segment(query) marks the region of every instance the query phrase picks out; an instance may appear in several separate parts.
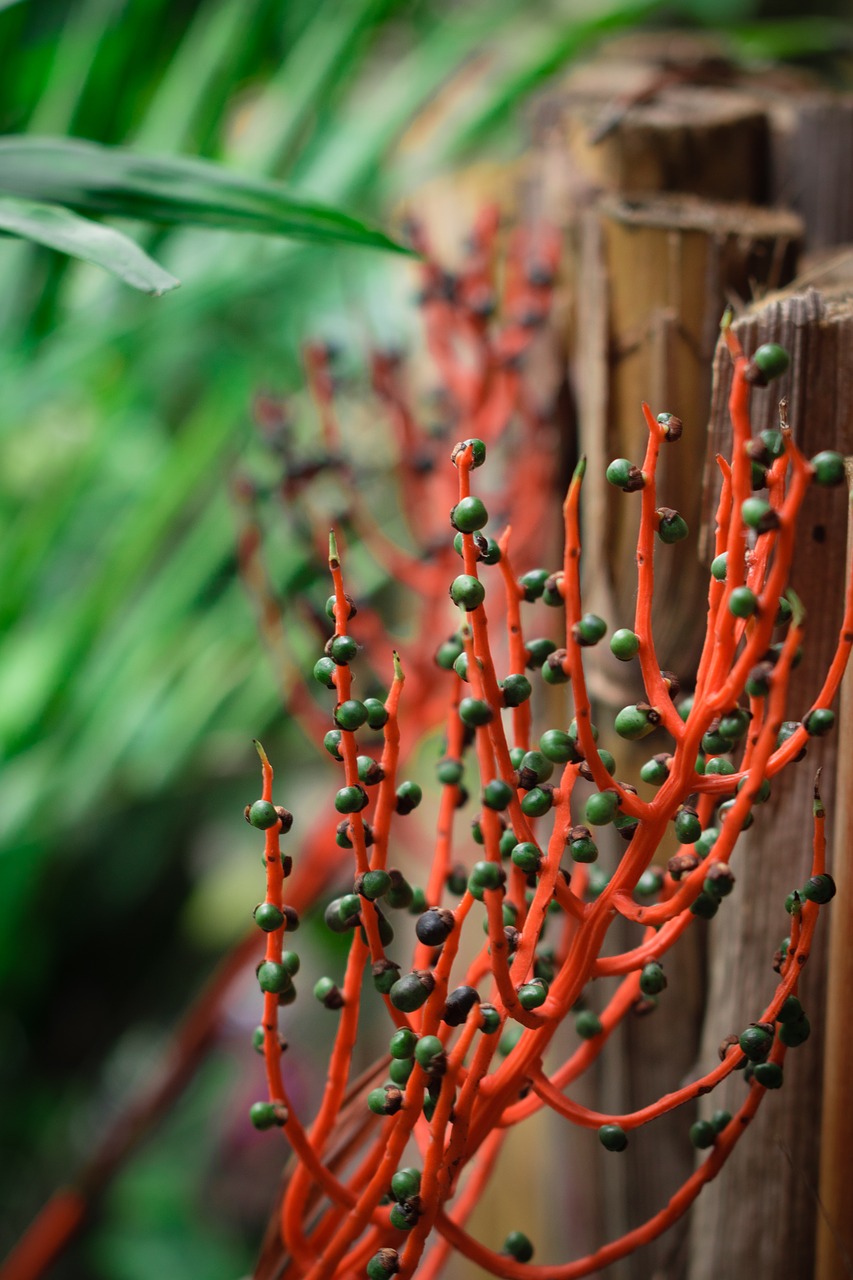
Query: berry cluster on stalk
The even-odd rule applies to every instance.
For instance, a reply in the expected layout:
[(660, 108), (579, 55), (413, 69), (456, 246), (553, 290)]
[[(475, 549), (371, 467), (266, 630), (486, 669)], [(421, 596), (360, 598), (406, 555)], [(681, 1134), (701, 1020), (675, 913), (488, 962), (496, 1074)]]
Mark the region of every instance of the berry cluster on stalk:
[[(314, 668), (314, 679), (335, 698), (322, 741), (342, 777), (334, 799), (337, 849), (352, 860), (352, 888), (325, 904), (325, 927), (351, 939), (343, 976), (317, 975), (313, 995), (338, 1018), (325, 1092), (310, 1128), (297, 1119), (282, 1080), (276, 1009), (293, 999), (298, 960), (281, 942), (294, 927), (281, 893), (289, 866), (277, 844), (291, 817), (273, 806), (271, 768), (262, 753), (264, 796), (246, 811), (250, 823), (266, 831), (267, 897), (255, 913), (268, 947), (258, 973), (265, 1009), (256, 1044), (264, 1054), (271, 1097), (251, 1109), (258, 1127), (281, 1126), (299, 1158), (282, 1197), (281, 1228), (290, 1277), (435, 1277), (455, 1250), (496, 1276), (544, 1275), (561, 1280), (593, 1274), (666, 1230), (719, 1170), (767, 1093), (782, 1086), (786, 1051), (806, 1042), (810, 1024), (796, 992), (821, 908), (835, 893), (825, 862), (825, 814), (815, 782), (811, 865), (804, 883), (785, 900), (789, 932), (773, 961), (779, 980), (753, 1021), (724, 1039), (719, 1062), (640, 1110), (621, 1115), (602, 1114), (573, 1099), (573, 1086), (604, 1050), (615, 1027), (633, 1011), (649, 1013), (667, 995), (667, 955), (689, 926), (714, 915), (737, 890), (732, 862), (739, 836), (754, 820), (777, 775), (834, 725), (833, 707), (853, 636), (853, 592), (849, 591), (836, 653), (813, 703), (788, 720), (789, 681), (806, 634), (803, 607), (789, 583), (797, 517), (810, 484), (839, 485), (844, 461), (827, 450), (808, 461), (797, 448), (787, 423), (754, 439), (749, 422), (749, 389), (784, 372), (787, 354), (772, 343), (746, 358), (728, 326), (723, 330), (734, 364), (731, 461), (721, 461), (722, 483), (709, 585), (707, 635), (691, 695), (681, 698), (678, 677), (659, 666), (651, 625), (655, 556), (690, 534), (678, 510), (658, 504), (657, 472), (660, 449), (677, 444), (683, 425), (673, 414), (643, 410), (649, 440), (641, 463), (617, 458), (607, 469), (607, 480), (641, 505), (636, 615), (616, 628), (582, 607), (580, 513), (585, 461), (578, 463), (564, 503), (564, 555), (560, 566), (516, 572), (510, 530), (492, 530), (486, 499), (471, 488), (492, 447), (476, 434), (461, 439), (450, 452), (457, 483), (446, 532), (458, 561), (443, 578), (458, 624), (434, 653), (433, 679), (445, 706), (432, 851), (419, 889), (393, 864), (392, 850), (406, 843), (404, 824), (430, 787), (400, 775), (402, 730), (409, 716), (420, 734), (432, 727), (404, 687), (404, 666), (395, 651), (388, 697), (353, 698), (353, 666), (360, 658), (357, 609), (347, 594), (336, 536), (328, 547), (333, 589), (326, 611), (335, 628)], [(582, 1259), (535, 1268), (532, 1240), (516, 1229), (497, 1247), (474, 1239), (465, 1222), (485, 1188), (508, 1130), (543, 1108), (596, 1134), (606, 1152), (621, 1153), (637, 1128), (680, 1106), (691, 1107), (684, 1141), (708, 1153), (677, 1196), (647, 1223)], [(645, 696), (615, 714), (615, 733), (629, 743), (657, 736), (657, 747), (639, 771), (649, 798), (619, 776), (618, 761), (599, 743), (583, 666), (586, 651), (606, 641), (615, 659), (638, 664)], [(352, 1098), (348, 1080), (365, 1000), (379, 1001), (389, 1024), (387, 1050)], [(748, 1088), (738, 1111), (696, 1120), (693, 1104), (736, 1070)], [(560, 618), (561, 640), (525, 637), (527, 610), (539, 602)], [(604, 942), (616, 915), (639, 927), (639, 942), (615, 955)], [(542, 1066), (558, 1028), (568, 1021), (578, 1041), (564, 1062)], [(557, 722), (534, 734), (531, 703), (563, 701)], [(414, 915), (415, 951), (404, 961), (394, 913)], [(478, 805), (466, 851), (459, 814), (472, 797)], [(334, 1138), (342, 1114), (354, 1135), (343, 1159)], [(603, 845), (621, 851), (611, 874), (598, 866)], [(595, 980), (615, 979), (612, 995), (596, 999)], [(673, 837), (680, 851), (660, 864), (660, 846)]]

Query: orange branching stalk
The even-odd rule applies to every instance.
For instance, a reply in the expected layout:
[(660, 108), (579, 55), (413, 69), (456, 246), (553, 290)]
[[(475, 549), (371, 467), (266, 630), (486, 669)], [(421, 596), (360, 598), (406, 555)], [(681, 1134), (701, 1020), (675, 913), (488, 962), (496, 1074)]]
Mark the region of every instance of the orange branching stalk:
[[(728, 1037), (702, 1076), (628, 1115), (603, 1115), (574, 1100), (574, 1085), (603, 1051), (618, 1022), (664, 990), (666, 955), (689, 925), (718, 911), (734, 888), (734, 848), (776, 775), (833, 725), (833, 702), (853, 643), (853, 588), (849, 588), (835, 656), (811, 706), (798, 721), (786, 720), (789, 678), (805, 634), (804, 612), (788, 582), (800, 509), (810, 483), (839, 484), (844, 462), (833, 453), (804, 458), (785, 423), (765, 440), (752, 440), (749, 415), (750, 386), (780, 371), (788, 357), (771, 345), (747, 359), (728, 327), (724, 333), (733, 361), (732, 458), (719, 461), (722, 477), (705, 641), (691, 697), (676, 705), (674, 678), (659, 668), (651, 627), (655, 556), (688, 532), (677, 511), (657, 505), (658, 454), (681, 434), (678, 420), (643, 407), (649, 440), (641, 467), (617, 459), (607, 477), (642, 504), (637, 553), (638, 594), (634, 622), (610, 635), (615, 656), (639, 662), (646, 698), (616, 715), (616, 732), (633, 740), (657, 731), (663, 744), (640, 773), (657, 791), (647, 799), (616, 777), (613, 757), (597, 748), (582, 650), (601, 641), (608, 627), (582, 607), (579, 514), (585, 463), (576, 467), (564, 505), (565, 549), (561, 569), (516, 575), (509, 560), (509, 530), (492, 544), (481, 532), (489, 517), (472, 484), (494, 438), (488, 398), (509, 374), (500, 368), (457, 365), (449, 334), (453, 308), (431, 330), (433, 353), (459, 406), (460, 426), (480, 425), (451, 449), (456, 486), (451, 516), (463, 565), (436, 554), (429, 565), (426, 628), (435, 632), (436, 576), (461, 612), (461, 621), (428, 670), (418, 649), (411, 669), (395, 654), (387, 698), (353, 698), (359, 627), (334, 534), (330, 546), (334, 632), (314, 673), (334, 699), (325, 744), (342, 774), (335, 800), (340, 858), (352, 857), (352, 889), (325, 905), (326, 925), (352, 938), (344, 975), (317, 979), (314, 994), (339, 1019), (325, 1087), (314, 1121), (301, 1121), (287, 1092), (276, 1023), (277, 1004), (294, 999), (297, 960), (291, 951), (279, 834), (291, 819), (272, 808), (271, 769), (263, 756), (264, 797), (249, 810), (250, 821), (266, 828), (267, 894), (261, 924), (270, 930), (259, 980), (265, 994), (260, 1038), (270, 1095), (252, 1110), (259, 1127), (279, 1126), (298, 1157), (281, 1200), (276, 1274), (289, 1280), (360, 1276), (434, 1279), (456, 1251), (498, 1277), (566, 1280), (594, 1273), (666, 1231), (721, 1169), (768, 1090), (780, 1087), (786, 1050), (805, 1041), (810, 1028), (796, 994), (821, 907), (835, 892), (825, 865), (824, 811), (815, 781), (813, 856), (806, 883), (785, 902), (791, 929), (774, 961), (779, 980), (752, 1024)], [(546, 1106), (567, 1122), (597, 1131), (606, 1150), (620, 1152), (635, 1129), (711, 1090), (734, 1071), (746, 1071), (748, 1087), (741, 1109), (690, 1125), (690, 1139), (708, 1154), (669, 1203), (645, 1223), (579, 1261), (533, 1263), (533, 1244), (518, 1230), (501, 1242), (480, 1242), (465, 1229), (509, 1130)], [(432, 855), (422, 890), (413, 888), (394, 864), (422, 788), (399, 774), (409, 746), (435, 724), (441, 702), (445, 733)], [(387, 1020), (388, 1052), (353, 1089), (349, 1070), (367, 1002)], [(524, 640), (526, 603), (538, 597), (565, 613), (562, 644)], [(566, 694), (558, 725), (534, 738), (529, 698), (539, 700), (533, 668)], [(473, 835), (482, 849), (460, 854), (463, 775), (480, 802)], [(617, 916), (638, 926), (637, 944), (618, 954), (603, 951)], [(597, 867), (598, 847), (614, 831), (627, 843), (610, 876)], [(573, 1020), (580, 1044), (566, 1060), (553, 1065), (555, 1031)], [(414, 428), (383, 371), (376, 376), (412, 449)], [(619, 979), (600, 1014), (586, 1005), (595, 978)], [(420, 562), (395, 556), (393, 571), (417, 588)], [(416, 914), (414, 950), (403, 964), (406, 927), (399, 912)], [(661, 846), (674, 833), (683, 851), (658, 869)], [(755, 458), (766, 468), (766, 499), (752, 492)], [(414, 476), (403, 477), (413, 509), (420, 494)]]

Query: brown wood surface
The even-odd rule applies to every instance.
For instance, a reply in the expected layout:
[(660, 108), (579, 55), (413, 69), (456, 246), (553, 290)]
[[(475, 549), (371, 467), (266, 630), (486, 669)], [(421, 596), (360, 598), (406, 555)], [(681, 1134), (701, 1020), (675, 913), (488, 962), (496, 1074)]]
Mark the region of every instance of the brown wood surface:
[[(720, 1177), (704, 1191), (692, 1213), (690, 1280), (716, 1280), (723, 1275), (812, 1276), (818, 1208), (819, 1124), (825, 1017), (826, 949), (829, 921), (824, 918), (801, 987), (801, 997), (813, 1027), (810, 1041), (787, 1055), (784, 1090), (768, 1096), (752, 1126)], [(732, 862), (737, 879), (736, 891), (710, 925), (708, 1010), (702, 1039), (701, 1062), (713, 1063), (720, 1040), (758, 1018), (775, 984), (771, 956), (788, 930), (784, 896), (805, 881), (810, 866), (812, 788), (817, 767), (822, 767), (821, 786), (832, 832), (837, 821), (836, 796), (850, 786), (849, 763), (839, 757), (839, 738), (835, 735), (810, 745), (807, 757), (777, 781), (771, 801), (757, 812), (755, 826), (744, 834)], [(789, 418), (798, 444), (809, 455), (829, 446), (849, 455), (853, 447), (853, 306), (848, 298), (829, 300), (813, 292), (778, 298), (739, 321), (735, 329), (748, 353), (764, 341), (780, 341), (793, 356), (790, 375), (753, 396), (754, 430), (777, 424), (779, 396), (789, 396)], [(835, 647), (844, 594), (848, 511), (844, 494), (813, 488), (804, 507), (791, 581), (807, 609), (805, 657), (792, 682), (787, 718), (799, 719), (811, 704)], [(725, 404), (731, 377), (728, 356), (720, 350), (716, 363), (710, 447), (725, 449), (730, 430)], [(732, 1111), (743, 1096), (744, 1084), (737, 1074), (707, 1102), (707, 1110), (723, 1105)]]

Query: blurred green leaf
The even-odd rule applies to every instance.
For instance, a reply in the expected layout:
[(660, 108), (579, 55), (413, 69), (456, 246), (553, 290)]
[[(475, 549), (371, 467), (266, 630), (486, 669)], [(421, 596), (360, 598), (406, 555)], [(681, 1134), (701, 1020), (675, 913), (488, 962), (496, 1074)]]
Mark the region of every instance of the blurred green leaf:
[(180, 282), (161, 267), (131, 240), (120, 232), (83, 217), (59, 205), (0, 195), (0, 229), (7, 234), (36, 242), (103, 268), (137, 289), (158, 296), (178, 286)]
[(602, 37), (643, 21), (664, 7), (664, 0), (621, 0), (621, 2), (598, 10), (590, 17), (581, 17), (565, 24), (563, 31), (555, 31), (553, 24), (546, 23), (538, 38), (526, 49), (521, 41), (521, 54), (504, 73), (496, 76), (494, 87), (463, 126), (451, 135), (444, 159), (458, 160), (491, 142), (498, 131), (503, 128), (529, 97), (573, 58)]
[(780, 60), (791, 60), (839, 52), (853, 48), (853, 32), (849, 24), (838, 22), (824, 16), (816, 15), (808, 17), (760, 21), (752, 23), (736, 23), (725, 33), (741, 56)]
[(300, 198), (277, 184), (242, 176), (203, 159), (145, 157), (125, 148), (109, 147), (83, 140), (8, 136), (0, 139), (0, 191), (36, 200), (59, 203), (91, 212), (131, 217), (156, 223), (197, 225), (312, 240), (340, 241), (404, 253), (411, 252), (381, 231), (331, 207)]

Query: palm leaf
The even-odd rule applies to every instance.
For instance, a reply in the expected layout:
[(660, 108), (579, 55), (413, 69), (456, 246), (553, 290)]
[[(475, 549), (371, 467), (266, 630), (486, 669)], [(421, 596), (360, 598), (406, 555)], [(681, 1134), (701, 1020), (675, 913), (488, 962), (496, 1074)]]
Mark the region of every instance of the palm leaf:
[(142, 156), (124, 148), (106, 146), (83, 140), (8, 136), (0, 139), (0, 192), (73, 207), (87, 212), (124, 216), (157, 223), (195, 225), (284, 236), (306, 240), (339, 241), (404, 253), (410, 252), (382, 232), (334, 208), (297, 197), (278, 184), (242, 176), (206, 160)]
[(180, 282), (161, 267), (130, 239), (118, 231), (81, 216), (59, 205), (0, 195), (0, 230), (6, 234), (36, 242), (103, 268), (137, 289), (158, 296), (176, 287)]

